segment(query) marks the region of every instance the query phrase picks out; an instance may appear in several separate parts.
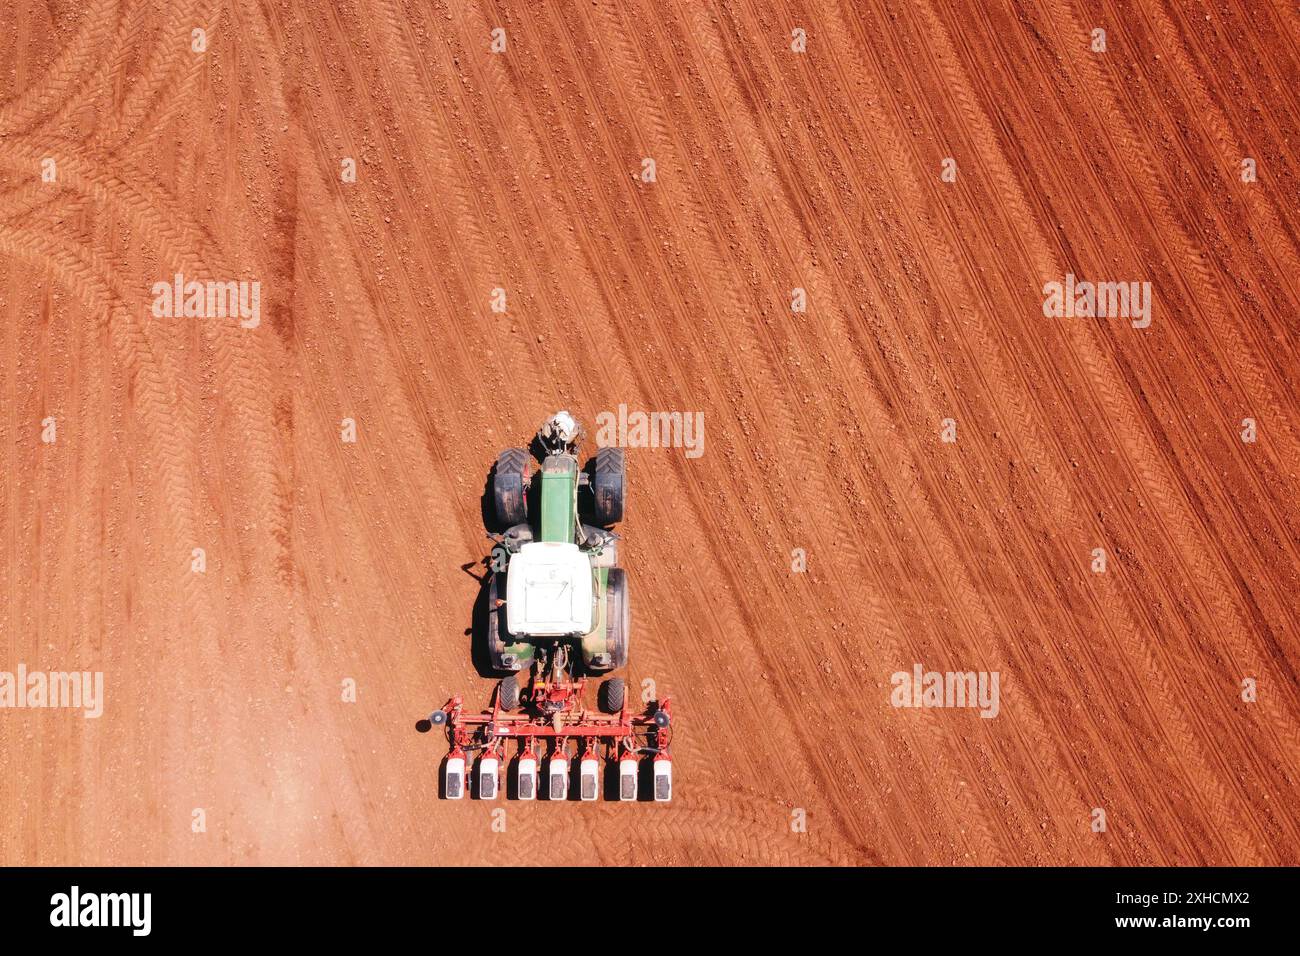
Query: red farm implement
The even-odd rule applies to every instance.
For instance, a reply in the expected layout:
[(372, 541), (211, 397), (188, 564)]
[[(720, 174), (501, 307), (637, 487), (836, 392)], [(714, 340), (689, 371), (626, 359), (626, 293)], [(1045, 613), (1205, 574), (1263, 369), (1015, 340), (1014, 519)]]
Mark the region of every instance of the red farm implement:
[[(502, 709), (499, 691), (490, 710), (468, 713), (459, 694), (429, 716), (431, 725), (445, 727), (450, 747), (443, 773), (443, 795), (448, 799), (463, 799), (473, 782), (474, 796), (482, 800), (497, 800), (504, 772), (514, 779), (514, 788), (506, 794), (520, 800), (597, 800), (602, 790), (622, 801), (649, 799), (662, 803), (671, 800), (672, 785), (670, 700), (650, 704), (642, 713), (632, 713), (625, 704), (618, 714), (605, 714), (582, 706), (585, 678), (534, 682), (518, 713)], [(508, 770), (513, 757), (513, 774)]]

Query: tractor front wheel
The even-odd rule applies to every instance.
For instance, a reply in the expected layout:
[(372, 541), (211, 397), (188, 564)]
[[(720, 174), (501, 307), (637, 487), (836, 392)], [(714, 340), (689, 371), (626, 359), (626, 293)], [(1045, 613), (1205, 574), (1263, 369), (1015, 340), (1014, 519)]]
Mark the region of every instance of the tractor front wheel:
[(594, 507), (594, 518), (598, 525), (609, 526), (622, 520), (624, 515), (626, 476), (624, 449), (608, 447), (599, 449), (596, 454), (591, 483)]
[(521, 448), (512, 448), (501, 452), (498, 457), (493, 476), (493, 494), (496, 516), (503, 530), (527, 521), (527, 490), (531, 460), (530, 452)]

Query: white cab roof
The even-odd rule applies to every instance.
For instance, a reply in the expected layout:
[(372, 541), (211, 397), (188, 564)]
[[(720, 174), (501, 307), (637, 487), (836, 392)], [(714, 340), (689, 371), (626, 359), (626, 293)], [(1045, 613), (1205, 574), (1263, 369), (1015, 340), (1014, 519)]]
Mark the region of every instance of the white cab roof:
[(524, 545), (511, 559), (508, 566), (506, 604), (508, 632), (515, 635), (536, 636), (559, 636), (588, 633), (593, 627), (593, 584), (590, 558), (575, 544), (564, 542), (531, 542)]

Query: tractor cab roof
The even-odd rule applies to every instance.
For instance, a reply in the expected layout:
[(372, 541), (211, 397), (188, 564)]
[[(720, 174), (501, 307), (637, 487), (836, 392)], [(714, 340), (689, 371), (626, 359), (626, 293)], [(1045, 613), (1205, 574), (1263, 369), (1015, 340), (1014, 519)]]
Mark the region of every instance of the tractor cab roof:
[(594, 604), (593, 575), (590, 557), (572, 542), (535, 541), (523, 545), (510, 559), (507, 572), (507, 629), (511, 634), (522, 636), (556, 637), (588, 633), (593, 627)]

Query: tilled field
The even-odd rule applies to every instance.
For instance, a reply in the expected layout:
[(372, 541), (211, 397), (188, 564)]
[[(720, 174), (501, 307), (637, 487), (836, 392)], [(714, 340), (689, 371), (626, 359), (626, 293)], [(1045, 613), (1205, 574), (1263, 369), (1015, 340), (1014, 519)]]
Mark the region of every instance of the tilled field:
[[(102, 671), (102, 717), (67, 709), (0, 708), (0, 863), (1300, 864), (1298, 632), (1300, 576), (1300, 279), (1300, 15), (1287, 3), (1097, 2), (420, 2), (413, 0), (67, 0), (7, 5), (0, 21), (0, 671)], [(674, 804), (509, 804), (503, 833), (485, 803), (436, 800), (441, 742), (414, 724), (456, 691), (486, 705), (492, 688), (470, 655), (485, 473), (501, 447), (523, 444), (548, 413), (566, 406), (587, 423), (619, 407), (704, 414), (704, 448), (633, 448), (623, 555), (634, 602), (631, 678), (674, 698), (677, 794)], [(892, 674), (926, 671), (998, 674), (997, 708), (895, 707)], [(184, 279), (260, 283), (256, 315), (158, 317), (156, 283)], [(1045, 314), (1051, 283), (1138, 283), (1120, 315)]]

